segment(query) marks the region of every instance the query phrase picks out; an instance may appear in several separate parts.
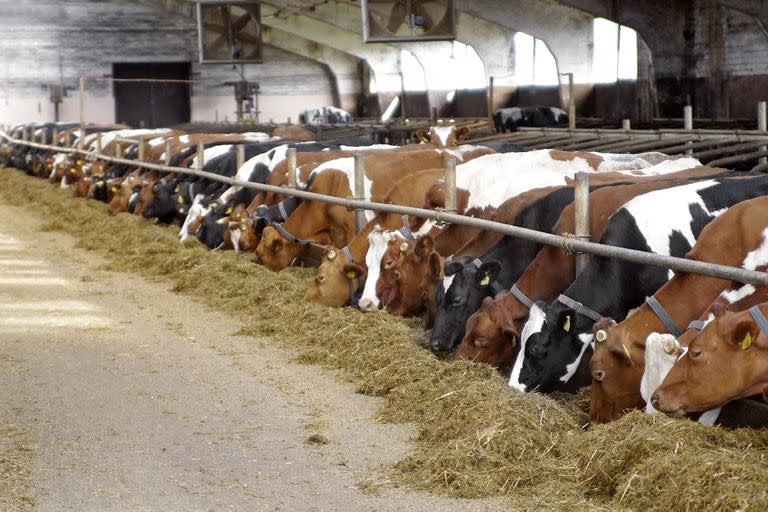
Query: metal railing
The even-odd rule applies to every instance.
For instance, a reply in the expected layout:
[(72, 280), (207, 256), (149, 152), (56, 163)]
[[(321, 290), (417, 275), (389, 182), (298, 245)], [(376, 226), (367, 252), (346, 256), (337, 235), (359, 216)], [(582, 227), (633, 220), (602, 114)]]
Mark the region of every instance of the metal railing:
[(768, 286), (768, 273), (652, 253), (597, 243), (566, 236), (561, 236), (520, 227), (443, 211), (372, 202), (357, 199), (329, 196), (283, 186), (276, 186), (249, 182), (222, 176), (199, 169), (182, 168), (139, 161), (134, 159), (117, 158), (78, 148), (65, 148), (10, 138), (5, 132), (0, 132), (0, 137), (14, 144), (21, 144), (41, 149), (70, 153), (76, 153), (114, 163), (123, 164), (170, 173), (176, 173), (196, 176), (236, 186), (323, 202), (345, 207), (349, 210), (368, 210), (422, 218), (444, 223), (451, 223), (490, 231), (539, 243), (563, 248), (571, 252), (583, 253), (612, 258), (669, 269), (679, 272), (691, 273), (756, 285)]

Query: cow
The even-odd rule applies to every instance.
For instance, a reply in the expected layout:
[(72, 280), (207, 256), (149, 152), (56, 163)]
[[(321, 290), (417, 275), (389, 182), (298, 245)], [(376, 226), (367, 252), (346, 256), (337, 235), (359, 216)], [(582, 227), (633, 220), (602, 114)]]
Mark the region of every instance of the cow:
[[(391, 235), (382, 235), (382, 230), (397, 229), (403, 218), (395, 214), (380, 212), (363, 227), (347, 245), (345, 250), (330, 246), (327, 251), (336, 250), (336, 256), (322, 261), (316, 272), (316, 278), (309, 285), (304, 299), (328, 306), (337, 307), (352, 302), (359, 291), (356, 286), (353, 290), (349, 285), (349, 269), (345, 270), (346, 264), (357, 265), (361, 270), (361, 274), (366, 276), (365, 284), (370, 278), (375, 285), (379, 259), (374, 255), (370, 256), (376, 261), (373, 269), (368, 262), (368, 255), (372, 253), (379, 240), (387, 238)], [(409, 206), (418, 206), (423, 199), (424, 191), (445, 172), (441, 169), (428, 169), (410, 174), (395, 183), (385, 199), (385, 203)], [(337, 271), (327, 270), (323, 266), (333, 266)], [(322, 272), (325, 277), (318, 279)], [(372, 245), (369, 240), (377, 240)], [(354, 284), (359, 284), (356, 276)], [(426, 227), (431, 228), (431, 224)]]
[(699, 334), (694, 336), (650, 398), (650, 402), (655, 409), (668, 414), (679, 415), (716, 409), (731, 401), (759, 394), (766, 395), (768, 391), (768, 359), (765, 354), (768, 349), (768, 323), (765, 318), (768, 313), (768, 303), (763, 302), (744, 311), (730, 312), (716, 310), (712, 318)]
[[(530, 304), (537, 300), (551, 302), (575, 280), (575, 257), (558, 247), (544, 246), (525, 270), (513, 287), (498, 294), (494, 299), (485, 298), (479, 310), (467, 321), (466, 335), (453, 357), (467, 359), (490, 364), (505, 373), (516, 354), (522, 328), (528, 315)], [(637, 183), (615, 182), (603, 187), (593, 187), (590, 196), (590, 220), (589, 227), (590, 239), (595, 242), (600, 240), (611, 215), (632, 198), (651, 191), (685, 184), (692, 179), (700, 179), (726, 173), (725, 169), (699, 167), (693, 169), (646, 179), (633, 179)], [(574, 204), (566, 206), (553, 229), (553, 233), (562, 235), (575, 232)]]
[[(700, 317), (703, 311), (722, 293), (737, 288), (754, 292), (754, 287), (742, 287), (736, 283), (696, 274), (681, 273), (674, 276), (628, 318), (618, 324), (611, 318), (600, 319), (593, 328), (595, 351), (590, 364), (593, 382), (590, 406), (590, 423), (613, 421), (626, 409), (643, 407), (645, 403), (640, 390), (645, 364), (646, 340), (651, 333), (673, 333), (677, 338), (690, 322)], [(736, 204), (706, 226), (691, 251), (685, 256), (690, 259), (746, 268), (752, 270), (768, 264), (768, 232), (765, 228), (768, 223), (768, 198), (757, 198)], [(749, 180), (744, 183), (748, 188), (761, 179)]]
[[(303, 201), (283, 224), (264, 228), (262, 239), (257, 249), (258, 258), (266, 267), (276, 271), (286, 267), (300, 254), (307, 240), (342, 247), (354, 237), (354, 215), (343, 207), (315, 201)], [(402, 151), (367, 154), (365, 158), (366, 182), (364, 199), (370, 201), (381, 202), (394, 182), (406, 175), (419, 170), (443, 167), (444, 150), (422, 150)], [(354, 186), (354, 158), (346, 158), (327, 163), (315, 169), (313, 182), (309, 189), (313, 192), (340, 197), (350, 197)], [(477, 148), (464, 154), (467, 159), (491, 152), (489, 148)]]
[[(586, 268), (556, 301), (548, 305), (542, 302), (535, 302), (521, 334), (521, 345), (510, 375), (509, 385), (523, 392), (535, 390), (547, 393), (555, 390), (574, 391), (592, 380), (588, 365), (592, 352), (592, 325), (604, 316), (623, 321), (630, 309), (641, 306), (645, 298), (660, 288), (670, 277), (669, 272), (661, 268), (594, 255)], [(689, 251), (703, 228), (718, 215), (734, 204), (765, 193), (768, 188), (768, 178), (740, 179), (719, 178), (652, 192), (635, 198), (613, 215), (600, 243), (660, 254), (682, 257)]]
[(493, 116), (494, 124), (497, 133), (512, 132), (517, 131), (519, 127), (549, 127), (568, 123), (569, 119), (567, 113), (561, 109), (554, 107), (532, 106), (524, 106), (522, 107), (509, 107), (500, 109), (494, 112)]
[(299, 123), (306, 125), (315, 125), (315, 126), (327, 124), (349, 124), (352, 120), (352, 116), (347, 112), (337, 107), (329, 106), (324, 107), (309, 109), (302, 111), (299, 115)]

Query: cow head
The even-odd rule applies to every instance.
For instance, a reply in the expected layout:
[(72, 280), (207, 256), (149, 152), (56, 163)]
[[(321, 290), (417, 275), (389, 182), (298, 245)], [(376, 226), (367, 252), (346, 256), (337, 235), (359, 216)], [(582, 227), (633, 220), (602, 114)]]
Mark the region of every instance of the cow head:
[(211, 249), (228, 248), (224, 238), (224, 234), (229, 224), (229, 217), (234, 211), (233, 207), (227, 203), (221, 204), (216, 204), (216, 206), (203, 216), (199, 226), (195, 233), (197, 239)]
[(262, 233), (262, 237), (256, 250), (258, 261), (271, 270), (278, 271), (289, 266), (298, 255), (302, 252), (303, 248), (300, 244), (290, 241), (285, 238), (272, 226), (267, 226)]
[(358, 288), (365, 273), (365, 268), (357, 263), (349, 262), (342, 252), (329, 244), (324, 254), (320, 265), (317, 269), (314, 280), (310, 283), (305, 294), (305, 300), (332, 307), (342, 306), (348, 303)]
[[(146, 218), (156, 218), (164, 221), (175, 218), (178, 205), (174, 195), (178, 190), (179, 187), (174, 180), (166, 183), (160, 182), (153, 185), (152, 197), (147, 200), (141, 212), (142, 216)], [(180, 204), (184, 204), (183, 198)]]
[(428, 132), (422, 129), (416, 131), (416, 138), (421, 142), (429, 143), (433, 144), (439, 148), (447, 148), (456, 146), (458, 141), (464, 140), (469, 135), (469, 128), (465, 127), (458, 128), (454, 125), (432, 126)]
[[(721, 313), (690, 341), (688, 349), (672, 367), (661, 385), (651, 397), (651, 403), (657, 410), (674, 415), (710, 410), (730, 401), (752, 395), (762, 393), (768, 383), (768, 339), (747, 311), (733, 313)], [(768, 307), (760, 307), (764, 314)]]
[[(247, 210), (236, 208), (236, 211), (230, 217), (230, 221), (227, 230), (230, 239), (235, 251), (255, 252), (259, 242), (259, 238), (256, 234), (255, 227), (257, 221), (249, 213)], [(227, 237), (227, 233), (225, 233), (225, 240)]]
[(453, 261), (445, 264), (443, 285), (437, 288), (436, 299), (436, 315), (434, 325), (429, 342), (430, 347), (436, 351), (450, 351), (456, 347), (464, 336), (466, 323), (470, 316), (479, 308), (483, 298), (492, 294), (492, 285), (500, 271), (501, 265), (496, 259), (476, 265), (473, 258), (466, 256), (457, 261)]
[(579, 368), (583, 357), (590, 357), (592, 339), (591, 328), (594, 322), (557, 301), (548, 306), (542, 302), (536, 302), (532, 307), (527, 321), (523, 328), (520, 339), (520, 350), (515, 360), (510, 377), (509, 385), (523, 392), (538, 391), (546, 393), (556, 390), (567, 389), (569, 381)]
[(430, 290), (434, 293), (438, 281), (430, 276), (441, 275), (442, 259), (434, 249), (434, 241), (430, 235), (424, 235), (413, 241), (400, 240), (399, 243), (393, 239), (389, 249), (381, 261), (381, 273), (376, 286), (377, 294), (388, 311), (392, 314), (398, 316), (416, 315), (423, 311), (425, 295), (429, 294)]
[[(501, 371), (506, 370), (517, 352), (519, 346), (517, 335), (501, 305), (499, 298), (484, 297), (480, 309), (473, 314), (467, 322), (465, 335), (455, 353), (453, 358), (460, 359), (465, 359), (488, 364)], [(501, 296), (510, 292), (501, 292)]]
[(643, 357), (645, 340), (630, 340), (630, 334), (623, 324), (617, 324), (612, 318), (603, 318), (593, 325), (592, 332), (594, 343), (594, 352), (589, 366), (592, 378), (592, 391), (590, 405), (590, 422), (593, 424), (612, 421), (618, 418), (622, 411), (633, 408), (642, 407), (644, 402), (640, 393), (640, 382), (644, 371)]

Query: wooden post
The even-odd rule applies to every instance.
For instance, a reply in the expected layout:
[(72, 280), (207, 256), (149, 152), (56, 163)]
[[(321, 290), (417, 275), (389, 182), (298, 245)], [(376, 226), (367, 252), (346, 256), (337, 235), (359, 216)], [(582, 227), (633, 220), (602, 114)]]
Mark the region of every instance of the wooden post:
[[(758, 130), (765, 132), (768, 128), (766, 105), (766, 101), (762, 101), (758, 103), (757, 116), (758, 126)], [(768, 159), (765, 157), (760, 157), (759, 164), (763, 165), (767, 163)], [(761, 146), (758, 151), (766, 151), (766, 146)]]
[(444, 165), (445, 173), (444, 178), (445, 188), (444, 193), (445, 197), (444, 206), (444, 210), (451, 213), (455, 213), (457, 209), (456, 171), (456, 158), (445, 158)]
[(198, 142), (197, 147), (197, 168), (199, 169), (203, 169), (204, 165), (204, 146), (202, 142)]
[(137, 157), (139, 161), (144, 161), (145, 159), (145, 137), (143, 136), (139, 136), (138, 141), (138, 152)]
[[(365, 200), (365, 169), (364, 156), (357, 152), (354, 157), (354, 168), (355, 178), (354, 191), (355, 199), (363, 201)], [(355, 209), (355, 225), (356, 233), (360, 232), (366, 222), (365, 210), (361, 209)]]
[(245, 162), (245, 147), (242, 143), (236, 146), (236, 165), (238, 173), (240, 169), (244, 164)]
[[(693, 125), (692, 106), (687, 104), (684, 108), (684, 130), (693, 130)], [(686, 154), (691, 155), (693, 151), (691, 149), (686, 150)]]
[(58, 137), (59, 133), (58, 132), (58, 128), (54, 127), (52, 132), (52, 136), (51, 145), (56, 146), (58, 146)]
[(103, 150), (102, 132), (98, 131), (96, 135), (96, 153), (101, 154)]
[(82, 148), (84, 144), (85, 118), (85, 91), (86, 77), (80, 77), (79, 82), (79, 101), (80, 113), (79, 111), (80, 119), (80, 128), (79, 147)]
[(115, 157), (118, 158), (122, 158), (123, 155), (122, 150), (122, 146), (120, 142), (115, 142), (115, 151), (114, 149)]
[(295, 189), (297, 186), (297, 163), (296, 148), (288, 148), (286, 153), (287, 163), (287, 167), (288, 186)]
[(494, 89), (494, 78), (492, 75), (489, 79), (489, 83), (487, 93), (487, 106), (488, 128), (490, 132), (494, 132), (494, 123), (493, 118), (494, 110), (493, 112)]
[(171, 162), (171, 145), (170, 138), (165, 138), (165, 164), (166, 166), (170, 166)]
[[(589, 190), (588, 173), (580, 172), (575, 175), (576, 181), (574, 188), (575, 203), (575, 234), (578, 240), (589, 241), (590, 235), (589, 224)], [(576, 276), (586, 267), (589, 261), (589, 254), (583, 253), (579, 253), (575, 255), (576, 261)]]
[(438, 112), (437, 107), (432, 107), (431, 110), (431, 125), (434, 126), (437, 124)]
[(27, 141), (27, 133), (28, 135), (27, 127), (23, 125), (21, 135), (21, 140), (23, 141)]
[(622, 122), (622, 129), (626, 131), (630, 131), (631, 129), (631, 120), (629, 119), (623, 119)]

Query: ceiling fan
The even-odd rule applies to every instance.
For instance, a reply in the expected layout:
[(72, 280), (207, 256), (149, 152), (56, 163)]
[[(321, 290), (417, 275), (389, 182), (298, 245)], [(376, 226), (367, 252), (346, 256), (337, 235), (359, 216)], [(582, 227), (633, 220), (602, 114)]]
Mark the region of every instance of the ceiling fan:
[(262, 62), (262, 36), (259, 3), (251, 1), (231, 2), (233, 3), (209, 2), (203, 0), (198, 3), (198, 20), (200, 55), (200, 62)]

